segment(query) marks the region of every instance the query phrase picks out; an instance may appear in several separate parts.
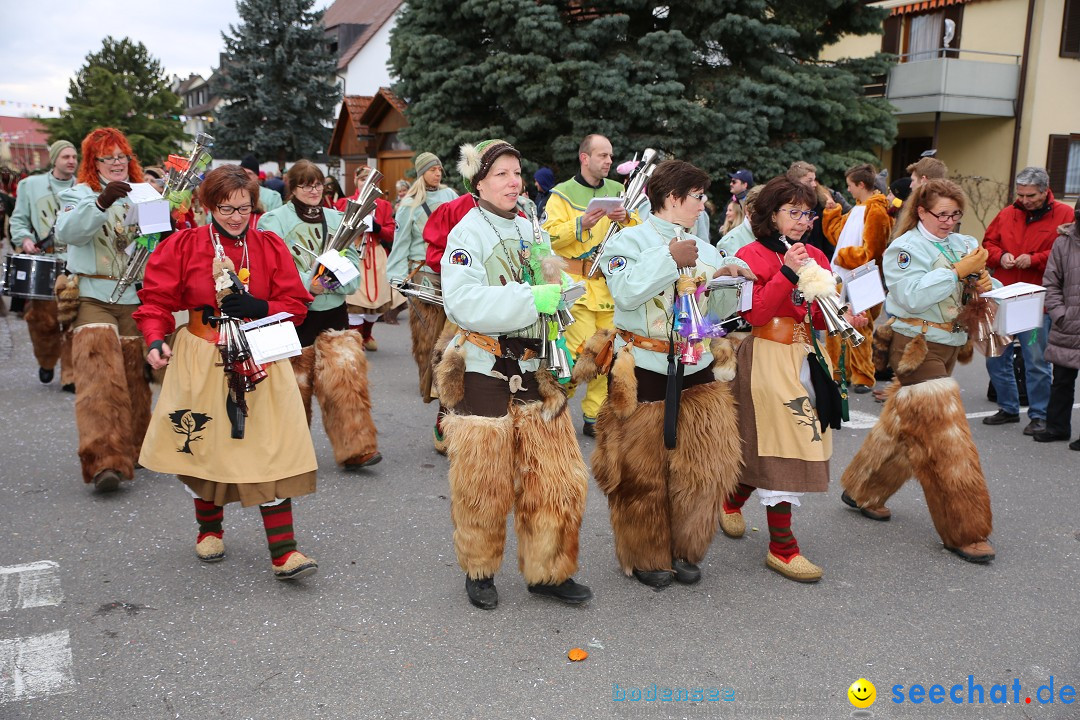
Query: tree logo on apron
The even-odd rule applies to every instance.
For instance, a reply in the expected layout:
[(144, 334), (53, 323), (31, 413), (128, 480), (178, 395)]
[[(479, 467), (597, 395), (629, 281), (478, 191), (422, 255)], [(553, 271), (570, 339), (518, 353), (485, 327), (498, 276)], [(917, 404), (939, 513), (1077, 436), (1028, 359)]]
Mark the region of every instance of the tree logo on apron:
[(192, 442), (202, 439), (203, 435), (195, 435), (205, 428), (207, 424), (212, 418), (205, 414), (193, 412), (189, 409), (180, 409), (169, 414), (169, 418), (173, 425), (174, 432), (185, 437), (185, 444), (176, 451), (193, 454), (190, 446)]
[(795, 416), (800, 419), (796, 421), (798, 425), (807, 426), (811, 428), (814, 434), (810, 442), (821, 442), (821, 437), (818, 431), (817, 417), (813, 407), (808, 396), (803, 396), (794, 399), (784, 404), (789, 407)]

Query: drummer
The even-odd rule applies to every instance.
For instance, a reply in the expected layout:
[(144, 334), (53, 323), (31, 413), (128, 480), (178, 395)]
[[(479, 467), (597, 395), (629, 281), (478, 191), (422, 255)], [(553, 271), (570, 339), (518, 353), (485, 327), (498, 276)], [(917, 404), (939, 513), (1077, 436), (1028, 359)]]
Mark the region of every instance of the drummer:
[[(70, 141), (60, 139), (49, 145), (49, 156), (52, 167), (50, 172), (30, 176), (19, 182), (15, 208), (9, 223), (14, 252), (29, 255), (50, 254), (62, 261), (66, 258), (66, 247), (55, 238), (54, 226), (60, 205), (58, 197), (61, 192), (72, 187), (78, 163), (78, 153)], [(71, 361), (71, 331), (62, 332), (58, 318), (58, 310), (56, 300), (39, 298), (27, 300), (24, 314), (35, 357), (39, 365), (38, 376), (41, 383), (51, 383), (58, 359), (61, 366), (61, 385), (65, 391), (74, 392), (74, 377)], [(51, 283), (47, 292), (52, 293)]]

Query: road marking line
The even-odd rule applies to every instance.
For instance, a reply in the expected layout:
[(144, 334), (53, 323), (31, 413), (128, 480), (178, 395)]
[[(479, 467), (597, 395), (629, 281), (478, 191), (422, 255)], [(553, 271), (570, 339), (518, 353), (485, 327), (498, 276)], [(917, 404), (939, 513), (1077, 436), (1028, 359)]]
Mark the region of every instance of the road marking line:
[[(849, 429), (869, 429), (874, 427), (878, 420), (878, 416), (870, 413), (855, 410), (851, 410), (849, 414), (850, 420), (843, 425)], [(967, 419), (977, 419), (994, 415), (999, 411), (994, 410), (992, 411), (980, 411), (965, 414)], [(1071, 406), (1074, 409), (1080, 408), (1080, 403), (1075, 403)], [(1025, 410), (1026, 406), (1020, 409)]]
[(0, 612), (7, 612), (13, 609), (22, 609), (57, 605), (64, 600), (57, 563), (50, 561), (39, 561), (34, 563), (0, 567)]
[(53, 694), (76, 691), (69, 631), (63, 630), (43, 635), (5, 640), (0, 638), (0, 704), (44, 697)]

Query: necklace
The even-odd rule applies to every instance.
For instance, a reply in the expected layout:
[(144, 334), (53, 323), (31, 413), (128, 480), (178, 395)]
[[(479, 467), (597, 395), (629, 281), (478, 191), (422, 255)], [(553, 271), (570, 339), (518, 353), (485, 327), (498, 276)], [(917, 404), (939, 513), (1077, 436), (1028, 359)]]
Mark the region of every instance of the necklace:
[[(235, 238), (234, 245), (242, 248), (242, 253), (240, 267), (237, 272), (237, 277), (244, 286), (245, 290), (248, 289), (250, 278), (250, 262), (247, 244), (243, 238)], [(212, 228), (212, 239), (216, 255), (218, 259), (225, 259), (226, 255), (216, 228)]]
[(516, 263), (507, 249), (503, 238), (488, 216), (486, 211), (482, 207), (478, 207), (481, 216), (493, 232), (498, 240), (497, 244), (501, 249), (509, 263), (509, 268), (515, 282), (522, 282), (522, 275), (518, 273), (518, 268), (524, 273), (529, 275), (526, 264), (530, 254), (523, 236), (515, 218), (512, 222), (519, 240), (519, 259)]

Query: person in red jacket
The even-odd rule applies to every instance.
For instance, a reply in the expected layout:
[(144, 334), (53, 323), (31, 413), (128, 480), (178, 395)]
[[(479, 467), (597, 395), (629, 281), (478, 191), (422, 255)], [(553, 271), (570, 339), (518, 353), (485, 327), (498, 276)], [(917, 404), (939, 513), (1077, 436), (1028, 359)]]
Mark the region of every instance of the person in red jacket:
[(429, 218), (422, 234), (426, 246), (425, 262), (434, 273), (441, 273), (441, 262), (445, 249), (449, 232), (471, 209), (477, 206), (477, 199), (469, 193), (465, 193), (452, 201), (441, 205), (434, 210)]
[[(1074, 217), (1070, 206), (1055, 200), (1049, 186), (1049, 176), (1042, 167), (1025, 167), (1015, 178), (1017, 200), (998, 214), (986, 230), (983, 243), (988, 252), (988, 266), (994, 277), (1005, 285), (1024, 282), (1041, 286), (1048, 258), (1057, 235), (1057, 228)], [(1042, 326), (1017, 335), (1023, 356), (1029, 405), (1028, 411), (1030, 422), (1022, 432), (1029, 437), (1046, 430), (1046, 415), (1052, 380), (1050, 364), (1044, 360), (1050, 320), (1047, 315)], [(986, 357), (986, 366), (996, 393), (999, 412), (982, 420), (985, 425), (1001, 425), (1020, 422), (1019, 392), (1013, 370), (1014, 345), (1010, 345), (1000, 357)]]

